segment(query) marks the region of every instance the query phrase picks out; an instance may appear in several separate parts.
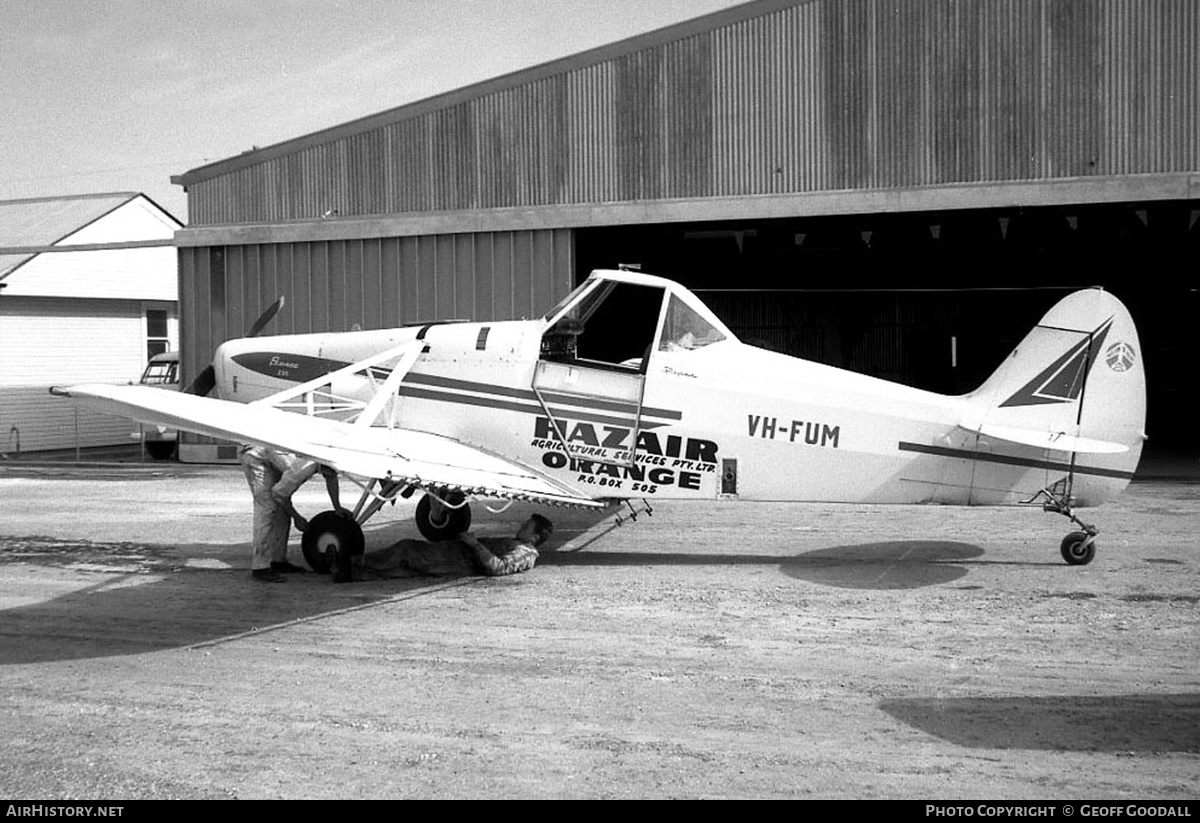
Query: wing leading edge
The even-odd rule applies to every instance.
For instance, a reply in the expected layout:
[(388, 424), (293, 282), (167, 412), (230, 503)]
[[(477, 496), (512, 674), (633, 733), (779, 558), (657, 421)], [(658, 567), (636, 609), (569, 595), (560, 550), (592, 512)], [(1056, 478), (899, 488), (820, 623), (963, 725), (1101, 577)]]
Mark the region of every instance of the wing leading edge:
[(346, 473), (366, 478), (395, 480), (434, 491), (455, 491), (470, 495), (602, 509), (606, 503), (588, 497), (529, 466), (445, 436), (399, 428), (391, 429), (358, 426), (350, 423), (312, 417), (257, 404), (244, 404), (146, 387), (102, 384), (82, 384), (51, 391), (77, 405), (155, 425), (162, 425), (227, 440), (268, 446), (302, 455)]

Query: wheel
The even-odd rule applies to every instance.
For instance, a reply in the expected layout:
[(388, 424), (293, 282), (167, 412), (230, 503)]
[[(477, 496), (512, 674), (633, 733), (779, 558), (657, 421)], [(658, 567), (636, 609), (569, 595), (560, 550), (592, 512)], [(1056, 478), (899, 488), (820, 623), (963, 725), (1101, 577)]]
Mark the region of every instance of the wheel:
[(168, 460), (174, 457), (176, 449), (176, 442), (172, 440), (155, 440), (145, 442), (145, 448), (150, 457), (156, 460)]
[(302, 552), (307, 563), (316, 572), (324, 574), (330, 571), (324, 555), (326, 548), (337, 548), (351, 555), (363, 554), (365, 542), (361, 526), (351, 518), (341, 515), (334, 511), (325, 511), (310, 519), (308, 528), (302, 535)]
[(428, 540), (434, 542), (453, 538), (469, 530), (472, 518), (470, 508), (467, 504), (455, 509), (439, 505), (440, 516), (434, 516), (433, 498), (427, 493), (417, 504), (415, 516), (417, 526), (422, 535)]
[(1085, 532), (1077, 531), (1069, 534), (1063, 539), (1060, 549), (1063, 558), (1069, 565), (1086, 565), (1094, 559), (1096, 549), (1095, 542), (1087, 543), (1089, 535)]

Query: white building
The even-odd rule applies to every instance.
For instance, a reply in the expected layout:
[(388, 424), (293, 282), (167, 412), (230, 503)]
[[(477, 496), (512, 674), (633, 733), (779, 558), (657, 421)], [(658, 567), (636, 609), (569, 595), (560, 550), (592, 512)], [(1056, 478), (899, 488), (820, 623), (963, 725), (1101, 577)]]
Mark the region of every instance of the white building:
[(49, 386), (85, 382), (136, 382), (151, 355), (178, 347), (178, 265), (172, 237), (182, 224), (143, 194), (119, 193), (0, 201), (0, 453), (130, 444), (131, 423), (125, 419), (79, 411), (49, 393)]

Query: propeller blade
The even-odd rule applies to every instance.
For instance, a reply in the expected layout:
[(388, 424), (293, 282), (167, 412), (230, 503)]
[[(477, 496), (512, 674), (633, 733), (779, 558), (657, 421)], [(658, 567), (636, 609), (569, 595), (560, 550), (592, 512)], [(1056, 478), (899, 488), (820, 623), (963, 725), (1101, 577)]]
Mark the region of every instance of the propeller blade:
[(265, 326), (269, 324), (270, 322), (285, 303), (285, 297), (281, 295), (260, 315), (248, 332), (246, 337), (255, 337), (259, 335)]
[[(184, 390), (184, 394), (206, 397), (217, 383), (217, 372), (209, 363)], [(258, 318), (246, 333), (246, 337), (257, 337), (275, 317), (283, 306), (283, 295), (281, 294)]]
[[(207, 396), (215, 386), (215, 368), (210, 364), (202, 370), (188, 386), (183, 389), (184, 393), (202, 396)], [(246, 337), (257, 337), (271, 321), (282, 307), (285, 301), (285, 297), (281, 295), (260, 315), (247, 333)]]
[(215, 385), (215, 372), (214, 367), (210, 364), (198, 374), (194, 380), (186, 387), (183, 390), (184, 393), (202, 396), (207, 396), (211, 391)]

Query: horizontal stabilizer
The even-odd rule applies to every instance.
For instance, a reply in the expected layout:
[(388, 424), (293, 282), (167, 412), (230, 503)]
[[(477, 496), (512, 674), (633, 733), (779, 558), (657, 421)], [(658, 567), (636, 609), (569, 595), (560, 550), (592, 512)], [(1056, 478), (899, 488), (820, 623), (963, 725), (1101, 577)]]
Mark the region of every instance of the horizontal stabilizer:
[(963, 424), (961, 428), (992, 438), (1018, 444), (1066, 452), (1101, 454), (1117, 454), (1129, 451), (1129, 447), (1123, 444), (1071, 435), (1063, 431), (1050, 431), (989, 424)]

